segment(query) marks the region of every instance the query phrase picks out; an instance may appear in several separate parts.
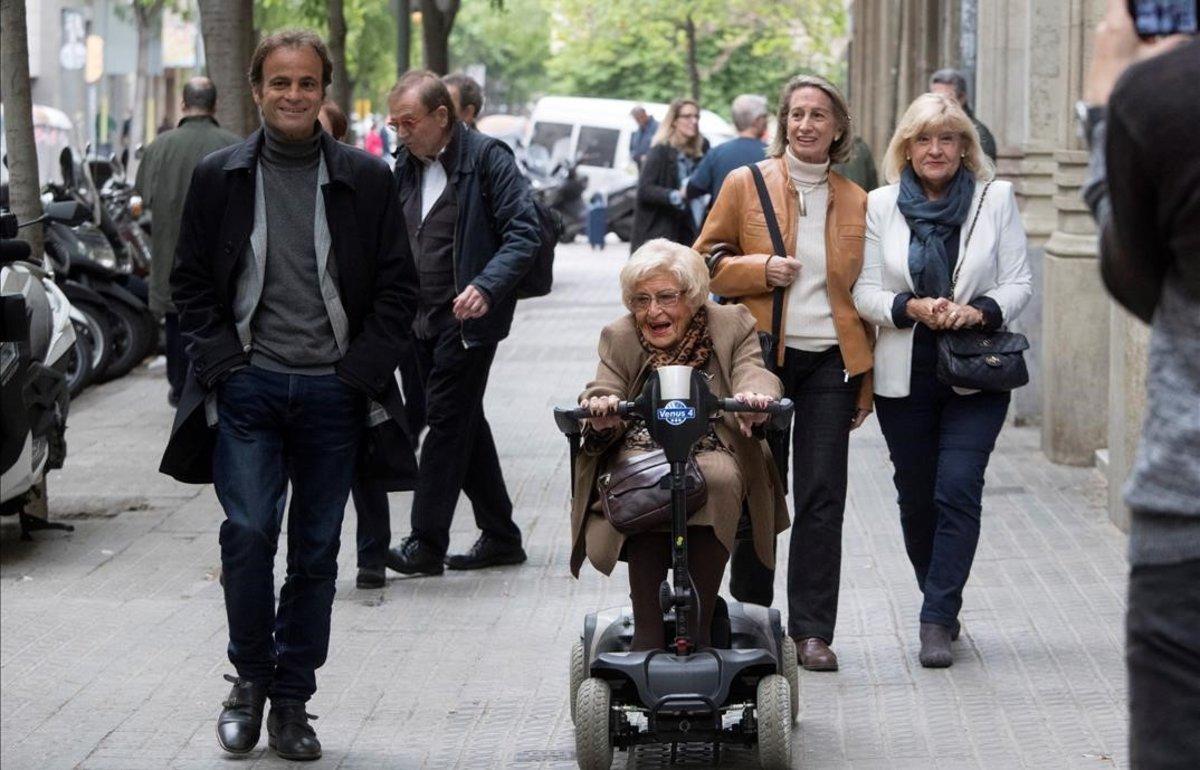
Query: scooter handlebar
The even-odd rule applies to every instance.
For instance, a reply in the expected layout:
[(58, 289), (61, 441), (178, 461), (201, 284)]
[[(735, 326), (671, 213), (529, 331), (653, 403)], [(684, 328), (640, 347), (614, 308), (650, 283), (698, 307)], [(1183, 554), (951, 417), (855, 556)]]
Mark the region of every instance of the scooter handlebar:
[[(590, 409), (583, 407), (570, 408), (554, 407), (554, 416), (557, 426), (561, 432), (568, 435), (580, 433), (580, 421), (593, 417)], [(620, 401), (614, 414), (618, 416), (625, 417), (635, 413), (635, 401)]]
[(771, 416), (770, 422), (774, 428), (781, 430), (786, 429), (790, 422), (794, 408), (794, 404), (791, 399), (785, 398), (772, 402), (765, 408), (759, 408), (732, 398), (719, 399), (721, 410), (726, 412), (765, 413)]

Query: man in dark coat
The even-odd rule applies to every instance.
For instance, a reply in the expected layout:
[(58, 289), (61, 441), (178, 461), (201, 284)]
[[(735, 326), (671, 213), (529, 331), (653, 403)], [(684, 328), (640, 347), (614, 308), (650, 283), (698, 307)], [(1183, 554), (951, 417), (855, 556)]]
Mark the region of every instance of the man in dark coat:
[[(531, 193), (507, 145), (468, 128), (457, 118), (454, 104), (444, 83), (431, 71), (409, 71), (398, 82), (389, 96), (389, 121), (396, 129), (401, 146), (396, 162), (400, 208), (419, 273), (419, 302), (413, 325), (419, 372), (425, 386), (428, 431), (421, 446), (420, 475), (412, 503), (412, 534), (389, 553), (388, 567), (404, 574), (438, 575), (445, 569), (471, 569), (526, 561), (483, 402), (489, 371), (499, 343), (509, 334), (516, 303), (516, 287), (532, 266), (540, 242), (539, 225)], [(481, 535), (468, 553), (446, 557), (451, 520), (461, 491), (470, 499)]]
[[(403, 425), (403, 406), (394, 381), (398, 340), (408, 333), (415, 301), (415, 271), (401, 222), (394, 179), (384, 162), (332, 139), (316, 121), (333, 69), (324, 43), (314, 33), (291, 31), (265, 37), (252, 57), (250, 79), (264, 125), (244, 142), (213, 153), (198, 164), (186, 200), (172, 283), (191, 368), (161, 470), (184, 482), (213, 484), (226, 516), (219, 530), (231, 660), (238, 673), (217, 725), (220, 745), (231, 753), (250, 753), (258, 742), (265, 699), (272, 699), (267, 724), (271, 747), (284, 759), (316, 759), (322, 751), (304, 707), (316, 688), (315, 671), (327, 657), (342, 516), (355, 470), (387, 476), (386, 485), (411, 488), (416, 466)], [(275, 607), (273, 564), (289, 485), (287, 576)]]
[(204, 77), (194, 77), (184, 86), (182, 98), (183, 116), (176, 129), (161, 135), (146, 148), (138, 169), (136, 186), (154, 219), (151, 237), (152, 255), (149, 304), (152, 313), (165, 319), (167, 372), (169, 386), (168, 401), (177, 406), (186, 379), (187, 361), (179, 331), (178, 316), (171, 301), (170, 280), (186, 192), (194, 169), (201, 159), (213, 151), (243, 141), (237, 135), (220, 127), (214, 117), (217, 93), (211, 81)]
[(970, 104), (966, 79), (958, 70), (947, 68), (935, 71), (930, 79), (929, 90), (934, 93), (939, 93), (954, 99), (958, 102), (974, 125), (979, 135), (981, 149), (988, 158), (995, 162), (997, 157), (997, 148), (995, 140), (990, 130), (974, 114)]

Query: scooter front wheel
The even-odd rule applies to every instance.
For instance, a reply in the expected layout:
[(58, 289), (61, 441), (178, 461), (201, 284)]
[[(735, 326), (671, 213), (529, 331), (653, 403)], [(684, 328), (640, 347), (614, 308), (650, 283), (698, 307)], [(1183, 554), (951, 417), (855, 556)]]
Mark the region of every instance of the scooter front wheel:
[(577, 695), (581, 685), (587, 678), (588, 673), (584, 656), (584, 649), (582, 641), (576, 640), (572, 646), (569, 677), (570, 687), (570, 709), (572, 724), (576, 722)]
[(609, 770), (613, 757), (611, 706), (611, 691), (607, 682), (598, 678), (588, 678), (581, 684), (576, 697), (576, 713), (575, 730), (576, 758), (580, 770)]
[(760, 766), (766, 770), (786, 770), (790, 767), (792, 748), (791, 742), (792, 716), (790, 705), (790, 685), (782, 675), (772, 674), (760, 680), (757, 687), (756, 710), (758, 733), (758, 750)]
[(798, 719), (800, 714), (798, 665), (797, 648), (794, 639), (785, 634), (781, 648), (781, 667), (783, 675), (789, 684), (790, 694), (791, 715), (793, 722)]

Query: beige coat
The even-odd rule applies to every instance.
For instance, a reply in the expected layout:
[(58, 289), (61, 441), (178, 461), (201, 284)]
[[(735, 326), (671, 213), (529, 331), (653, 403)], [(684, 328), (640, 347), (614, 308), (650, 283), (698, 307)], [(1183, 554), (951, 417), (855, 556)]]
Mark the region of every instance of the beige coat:
[[(746, 493), (757, 556), (768, 567), (774, 567), (774, 538), (791, 524), (782, 485), (766, 441), (742, 435), (735, 415), (725, 414), (716, 425), (716, 432), (723, 445), (731, 449)], [(713, 376), (708, 386), (716, 397), (729, 397), (738, 392), (756, 392), (779, 398), (783, 392), (778, 378), (764, 367), (753, 314), (743, 305), (722, 306), (707, 301), (709, 331), (714, 343), (714, 356), (707, 371)], [(609, 450), (598, 455), (581, 452), (576, 461), (572, 508), (572, 532), (571, 571), (576, 577), (586, 557), (603, 573), (608, 575), (619, 558), (625, 540), (600, 514), (588, 510), (596, 490), (596, 478), (620, 445), (620, 435), (616, 436)], [(628, 314), (605, 327), (600, 336), (598, 373), (580, 397), (615, 395), (632, 400), (648, 366), (648, 355), (638, 340), (634, 319)], [(716, 512), (701, 511), (692, 519), (695, 524), (711, 523), (719, 534), (732, 529), (727, 526), (718, 526), (715, 517), (739, 519), (740, 508)], [(710, 502), (723, 496), (710, 494)]]

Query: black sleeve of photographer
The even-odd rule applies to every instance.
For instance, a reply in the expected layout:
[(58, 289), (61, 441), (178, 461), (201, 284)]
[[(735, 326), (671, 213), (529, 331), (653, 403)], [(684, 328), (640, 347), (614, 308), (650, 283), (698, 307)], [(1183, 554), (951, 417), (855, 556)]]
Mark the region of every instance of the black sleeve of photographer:
[(1106, 159), (1110, 217), (1100, 233), (1100, 266), (1105, 285), (1115, 300), (1146, 323), (1150, 322), (1159, 297), (1168, 262), (1168, 256), (1156, 215), (1158, 197), (1152, 170), (1154, 165), (1126, 120), (1127, 107), (1115, 93), (1110, 102), (1106, 124)]

